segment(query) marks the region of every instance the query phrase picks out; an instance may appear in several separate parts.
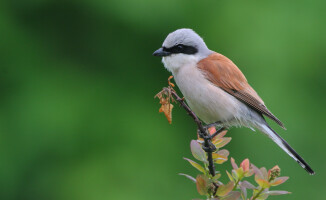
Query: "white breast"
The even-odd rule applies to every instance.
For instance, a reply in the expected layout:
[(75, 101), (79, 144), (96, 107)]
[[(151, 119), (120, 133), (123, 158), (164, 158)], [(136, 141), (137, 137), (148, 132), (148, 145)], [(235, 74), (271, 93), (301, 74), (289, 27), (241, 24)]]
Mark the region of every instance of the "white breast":
[(232, 119), (234, 114), (237, 110), (238, 105), (238, 101), (228, 94), (219, 88), (211, 84), (195, 66), (189, 66), (178, 69), (180, 70), (176, 73), (173, 73), (175, 80), (177, 84), (187, 101), (192, 110), (206, 123), (212, 123), (218, 121), (228, 121)]

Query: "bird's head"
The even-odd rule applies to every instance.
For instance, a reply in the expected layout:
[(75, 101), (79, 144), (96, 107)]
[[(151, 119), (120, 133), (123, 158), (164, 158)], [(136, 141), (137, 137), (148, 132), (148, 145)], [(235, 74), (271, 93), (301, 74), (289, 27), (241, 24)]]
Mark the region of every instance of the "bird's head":
[(179, 69), (181, 67), (186, 66), (192, 64), (196, 64), (200, 60), (206, 57), (213, 52), (207, 48), (205, 43), (201, 37), (191, 29), (182, 28), (184, 29), (179, 29), (169, 34), (164, 41), (162, 47), (155, 51), (152, 55), (162, 57), (162, 61), (167, 69), (172, 72)]

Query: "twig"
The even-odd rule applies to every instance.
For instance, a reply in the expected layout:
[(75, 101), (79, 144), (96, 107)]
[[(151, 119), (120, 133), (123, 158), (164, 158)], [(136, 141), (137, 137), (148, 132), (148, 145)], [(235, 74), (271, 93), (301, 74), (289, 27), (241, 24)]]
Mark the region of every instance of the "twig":
[[(195, 122), (198, 128), (199, 132), (199, 136), (204, 139), (204, 148), (203, 148), (206, 152), (207, 153), (208, 167), (209, 171), (213, 178), (215, 175), (215, 168), (212, 156), (212, 151), (213, 153), (216, 149), (214, 145), (212, 144), (211, 139), (212, 138), (208, 132), (209, 131), (203, 127), (202, 123), (196, 115), (188, 106), (184, 101), (183, 99), (179, 97), (175, 91), (171, 88), (163, 88), (163, 90), (169, 93), (173, 96), (175, 100), (179, 102), (179, 103), (193, 119)], [(219, 132), (221, 130), (220, 128)]]

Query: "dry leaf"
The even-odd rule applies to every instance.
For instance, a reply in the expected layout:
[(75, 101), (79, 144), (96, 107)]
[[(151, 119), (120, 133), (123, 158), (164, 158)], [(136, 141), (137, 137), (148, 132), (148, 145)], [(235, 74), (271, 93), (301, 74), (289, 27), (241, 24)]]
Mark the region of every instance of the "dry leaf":
[(159, 112), (163, 112), (165, 115), (167, 119), (170, 124), (172, 123), (172, 113), (173, 105), (170, 103), (175, 101), (171, 95), (171, 90), (173, 90), (174, 84), (169, 81), (174, 77), (172, 76), (171, 75), (168, 79), (168, 84), (169, 84), (168, 88), (166, 88), (161, 91), (157, 94), (156, 94), (154, 98), (159, 98), (160, 100), (161, 108), (160, 106)]
[(175, 87), (175, 85), (169, 81), (174, 77), (172, 76), (171, 75), (168, 79), (168, 82), (169, 86), (174, 87)]
[(159, 110), (159, 112), (163, 112), (167, 119), (170, 124), (172, 123), (172, 113), (173, 105), (169, 103), (167, 104), (162, 104)]

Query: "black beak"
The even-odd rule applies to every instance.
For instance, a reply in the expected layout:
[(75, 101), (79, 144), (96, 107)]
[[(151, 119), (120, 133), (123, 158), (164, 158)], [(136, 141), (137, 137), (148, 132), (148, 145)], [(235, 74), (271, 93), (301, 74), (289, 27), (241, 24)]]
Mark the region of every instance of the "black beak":
[(155, 51), (152, 55), (155, 56), (163, 57), (168, 56), (172, 53), (163, 50), (163, 48), (159, 48), (159, 49)]

